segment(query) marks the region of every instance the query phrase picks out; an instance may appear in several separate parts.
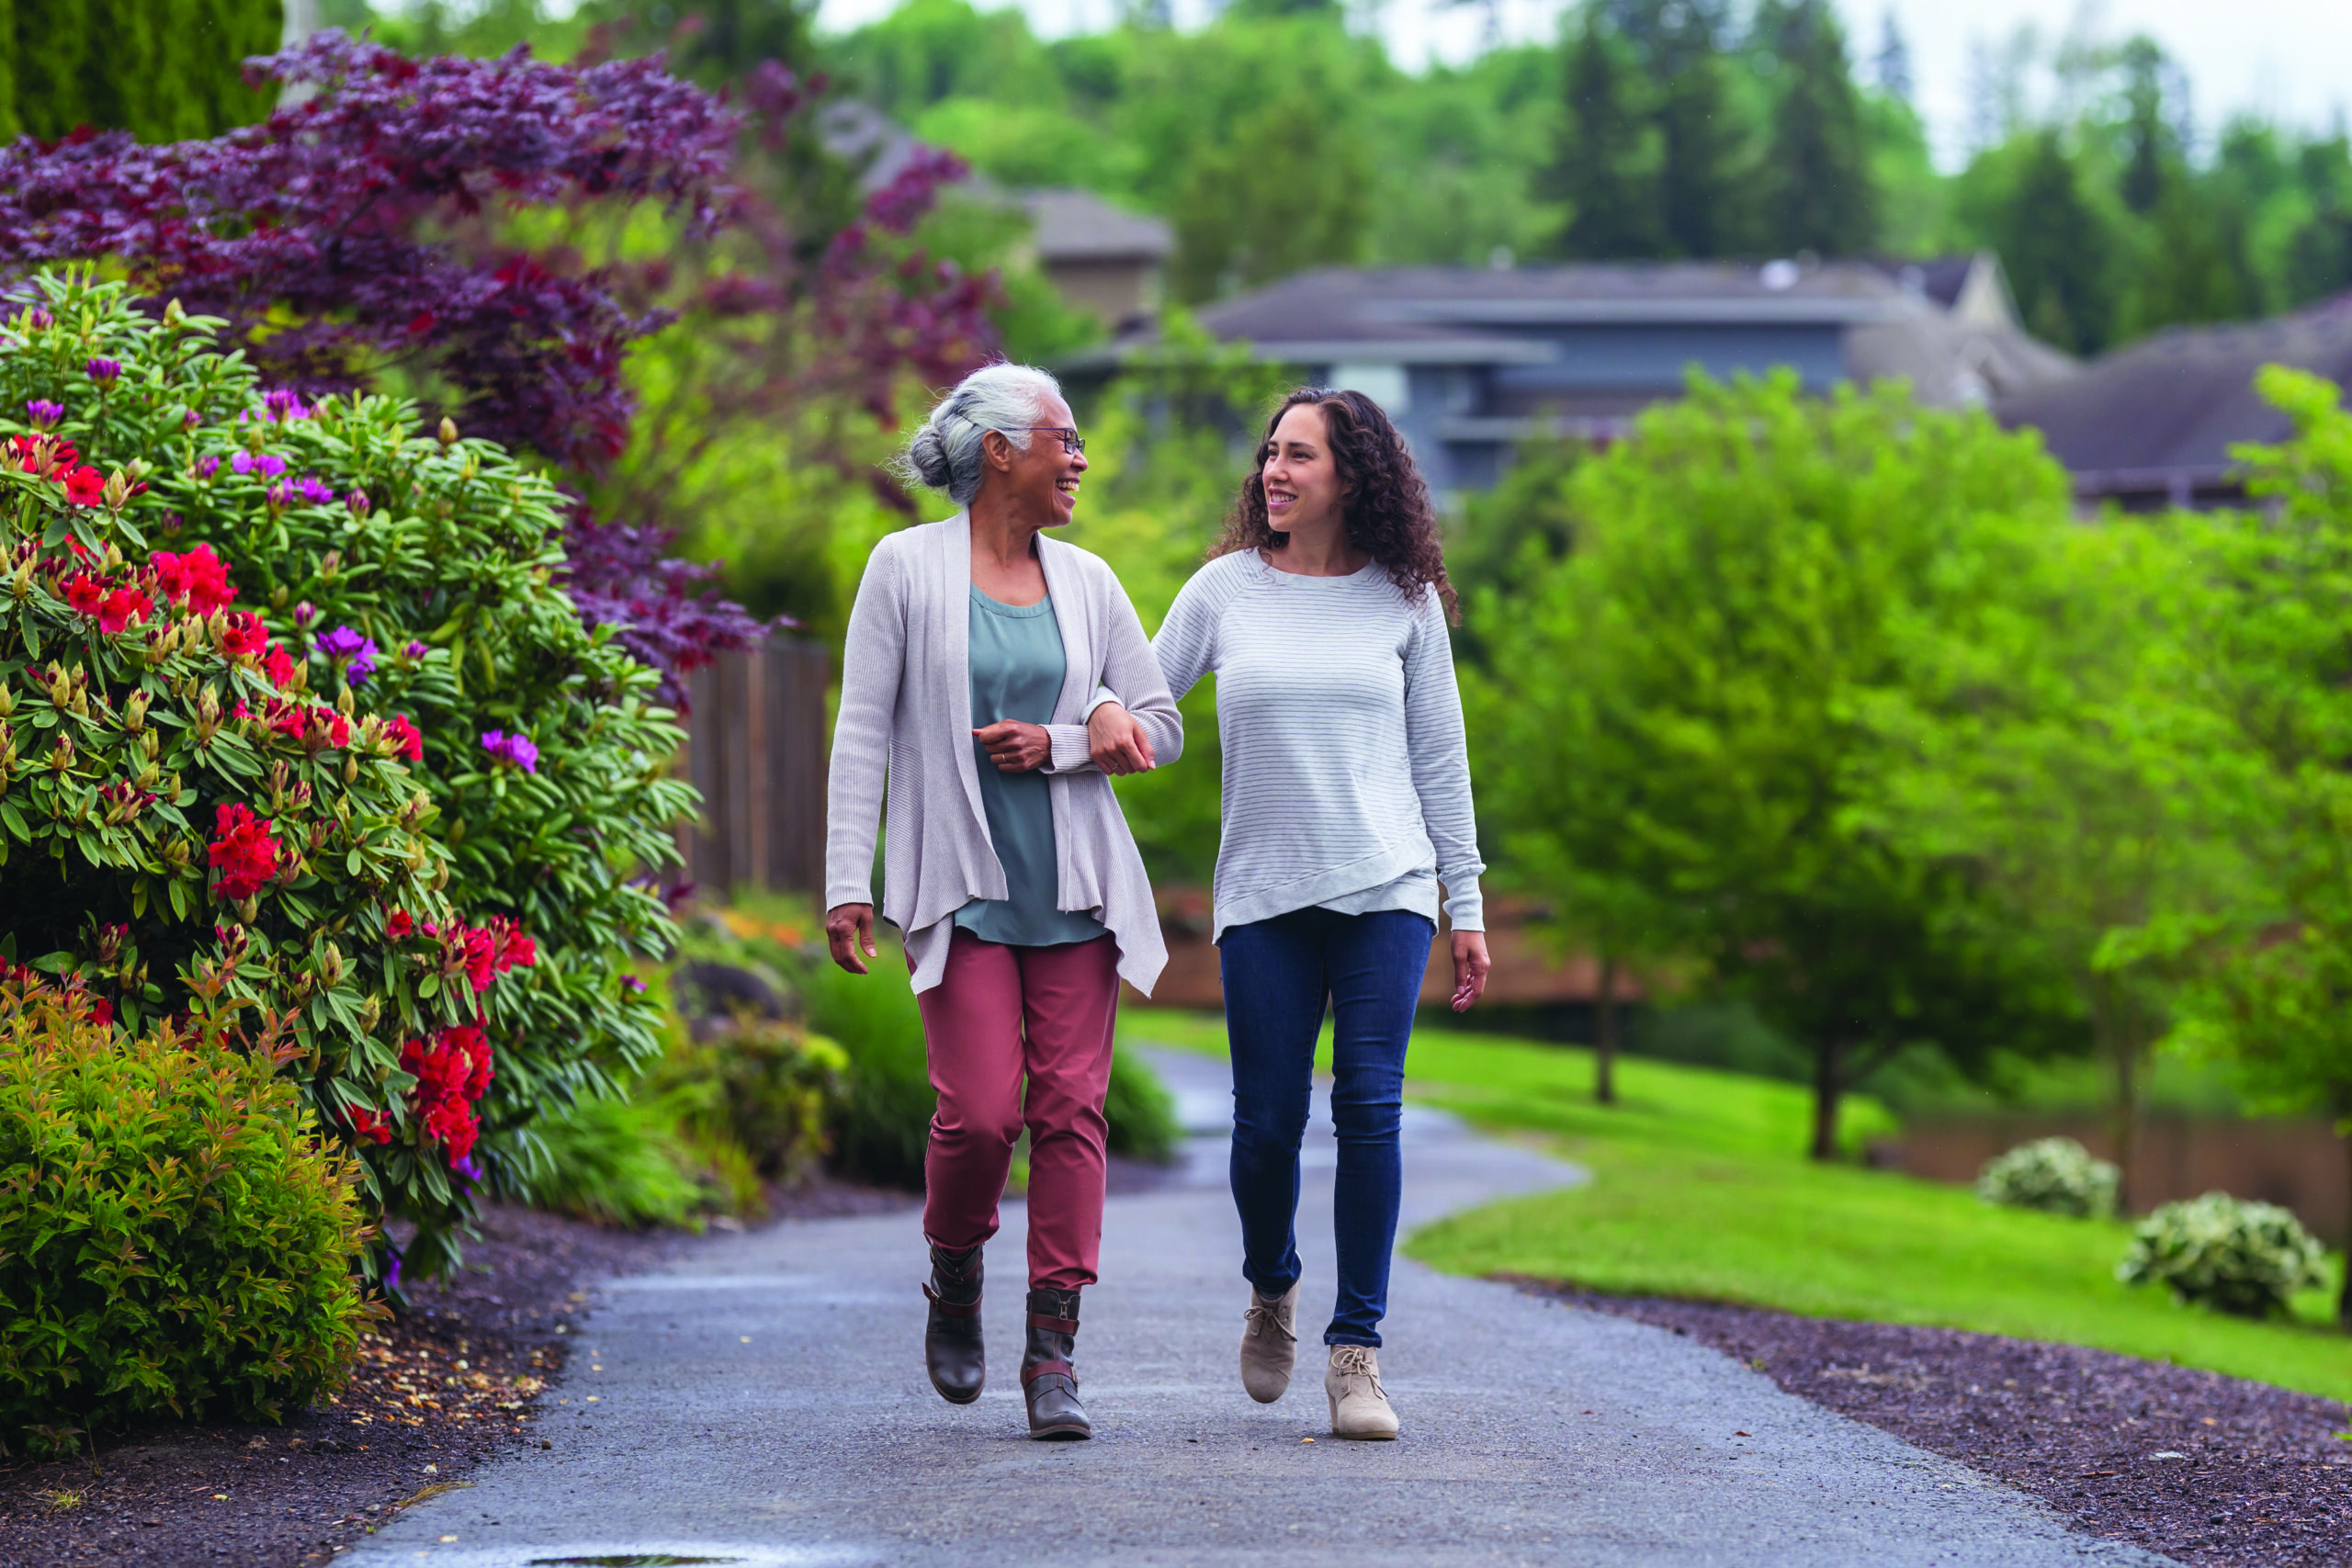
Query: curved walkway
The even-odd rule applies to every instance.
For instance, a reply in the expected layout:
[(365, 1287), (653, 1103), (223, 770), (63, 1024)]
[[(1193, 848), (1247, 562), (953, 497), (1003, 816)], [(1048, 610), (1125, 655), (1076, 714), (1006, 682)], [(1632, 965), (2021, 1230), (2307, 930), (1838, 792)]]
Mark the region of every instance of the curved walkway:
[[(2146, 1553), (2075, 1535), (2037, 1504), (1956, 1465), (1781, 1393), (1762, 1375), (1668, 1332), (1398, 1262), (1382, 1360), (1405, 1431), (1396, 1444), (1345, 1444), (1328, 1438), (1314, 1334), (1289, 1398), (1271, 1407), (1250, 1403), (1233, 1369), (1241, 1305), (1237, 1226), (1224, 1186), (1225, 1066), (1211, 1059), (1153, 1053), (1193, 1130), (1182, 1175), (1165, 1189), (1111, 1201), (1101, 1285), (1087, 1292), (1077, 1365), (1099, 1436), (1084, 1445), (1029, 1442), (1017, 1388), (1022, 1210), (1012, 1204), (991, 1254), (989, 1392), (965, 1409), (938, 1401), (920, 1371), (923, 1250), (913, 1214), (785, 1224), (707, 1247), (665, 1271), (605, 1286), (561, 1392), (537, 1422), (554, 1447), (495, 1460), (465, 1489), (417, 1506), (345, 1560), (379, 1568), (425, 1561), (456, 1568), (690, 1559), (762, 1565), (1183, 1564), (1354, 1568), (1465, 1563), (1827, 1565), (2159, 1563)], [(1577, 1169), (1469, 1132), (1442, 1113), (1412, 1109), (1407, 1122), (1407, 1226), (1484, 1201), (1583, 1179)], [(1311, 1303), (1329, 1280), (1329, 1122), (1318, 1114), (1301, 1219)]]

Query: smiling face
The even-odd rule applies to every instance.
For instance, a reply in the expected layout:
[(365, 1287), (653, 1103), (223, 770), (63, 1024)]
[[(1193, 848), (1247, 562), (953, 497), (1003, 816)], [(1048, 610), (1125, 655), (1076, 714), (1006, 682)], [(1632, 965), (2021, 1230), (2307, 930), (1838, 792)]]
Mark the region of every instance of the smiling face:
[(1320, 405), (1309, 402), (1294, 405), (1282, 413), (1261, 453), (1261, 478), (1265, 495), (1269, 528), (1286, 534), (1302, 523), (1311, 525), (1340, 518), (1345, 488), (1329, 445), (1328, 417)]
[[(997, 432), (985, 438), (990, 464), (983, 487), (1001, 490), (1020, 514), (1047, 528), (1069, 524), (1088, 462), (1083, 453), (1066, 453), (1062, 439), (1046, 428), (1027, 431), (1029, 445), (1024, 452)], [(1075, 427), (1075, 419), (1066, 401), (1057, 397), (1046, 399), (1034, 417), (1034, 424), (1043, 427)]]

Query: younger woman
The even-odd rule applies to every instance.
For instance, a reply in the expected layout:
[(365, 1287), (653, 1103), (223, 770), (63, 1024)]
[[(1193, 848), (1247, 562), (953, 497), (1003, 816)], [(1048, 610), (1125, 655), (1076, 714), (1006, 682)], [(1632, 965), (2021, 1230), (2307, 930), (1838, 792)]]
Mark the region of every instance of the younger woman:
[(1244, 1274), (1252, 1288), (1239, 1358), (1244, 1388), (1261, 1403), (1281, 1398), (1292, 1374), (1301, 1269), (1294, 1233), (1315, 1048), (1328, 998), (1335, 1021), (1332, 1111), (1340, 1144), (1334, 1215), (1339, 1270), (1325, 1382), (1334, 1436), (1393, 1438), (1399, 1425), (1379, 1380), (1377, 1358), (1401, 1185), (1398, 1137), (1405, 1050), (1444, 889), (1453, 927), (1453, 1009), (1464, 1010), (1482, 994), (1487, 971), (1464, 727), (1446, 629), (1453, 604), (1426, 487), (1398, 431), (1362, 392), (1302, 389), (1279, 407), (1215, 557), (1179, 592), (1153, 645), (1168, 685), (1178, 697), (1213, 671), (1223, 753), (1222, 835), (1213, 893), (1237, 1103), (1229, 1179), (1243, 1228)]

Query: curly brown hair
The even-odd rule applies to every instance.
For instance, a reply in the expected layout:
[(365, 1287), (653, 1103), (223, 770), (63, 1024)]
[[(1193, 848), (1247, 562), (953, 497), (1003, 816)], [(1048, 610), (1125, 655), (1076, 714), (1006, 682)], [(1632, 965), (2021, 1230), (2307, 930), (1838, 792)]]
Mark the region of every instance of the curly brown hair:
[(1459, 624), (1458, 598), (1446, 572), (1435, 513), (1424, 480), (1402, 435), (1375, 401), (1360, 391), (1303, 387), (1289, 393), (1271, 415), (1253, 467), (1209, 557), (1279, 547), (1289, 536), (1270, 527), (1262, 472), (1275, 427), (1292, 408), (1311, 403), (1324, 411), (1335, 468), (1344, 487), (1343, 520), (1349, 543), (1371, 555), (1408, 600), (1417, 602), (1426, 592), (1436, 592), (1450, 623)]

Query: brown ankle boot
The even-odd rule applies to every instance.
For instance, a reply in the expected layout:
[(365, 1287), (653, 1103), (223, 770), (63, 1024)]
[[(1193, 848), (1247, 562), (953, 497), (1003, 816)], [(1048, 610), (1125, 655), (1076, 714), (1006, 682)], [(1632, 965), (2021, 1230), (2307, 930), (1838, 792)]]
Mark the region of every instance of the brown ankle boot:
[(1082, 1439), (1091, 1438), (1091, 1426), (1079, 1397), (1072, 1359), (1078, 1325), (1079, 1292), (1034, 1289), (1027, 1293), (1027, 1342), (1021, 1373), (1033, 1439)]
[(979, 1397), (985, 1382), (985, 1351), (979, 1314), (983, 1278), (980, 1247), (956, 1251), (931, 1246), (932, 1279), (922, 1288), (930, 1305), (924, 1341), (925, 1359), (931, 1382), (942, 1397), (956, 1404), (970, 1404)]

